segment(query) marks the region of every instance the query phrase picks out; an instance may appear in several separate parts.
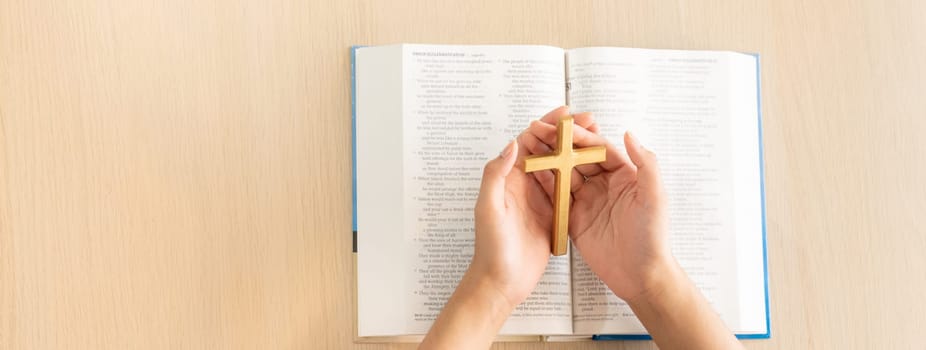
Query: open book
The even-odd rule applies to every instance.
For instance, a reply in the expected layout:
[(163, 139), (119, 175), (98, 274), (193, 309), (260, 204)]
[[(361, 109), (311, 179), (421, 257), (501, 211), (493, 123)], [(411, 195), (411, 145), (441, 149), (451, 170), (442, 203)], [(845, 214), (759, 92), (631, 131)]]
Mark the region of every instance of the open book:
[[(605, 47), (566, 49), (544, 46), (507, 46), (405, 45), (352, 48), (352, 66), (354, 114), (354, 224), (357, 284), (357, 329), (360, 340), (411, 340), (426, 333), (467, 268), (474, 250), (474, 208), (484, 164), (533, 121), (556, 107), (569, 104), (573, 113), (592, 111), (603, 135), (621, 149), (623, 132), (628, 129), (658, 155), (669, 200), (669, 237), (674, 256), (727, 324), (741, 338), (768, 338), (769, 332), (757, 56), (730, 52), (661, 50)], [(571, 248), (568, 255), (552, 258), (537, 288), (513, 313), (500, 331), (500, 339), (647, 339), (646, 331), (625, 302), (617, 298), (588, 268), (577, 249)]]

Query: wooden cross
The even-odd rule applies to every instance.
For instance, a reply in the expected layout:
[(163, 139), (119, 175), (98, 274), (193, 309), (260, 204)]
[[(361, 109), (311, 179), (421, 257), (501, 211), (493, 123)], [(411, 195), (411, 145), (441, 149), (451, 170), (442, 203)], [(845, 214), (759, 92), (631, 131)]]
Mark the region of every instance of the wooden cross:
[(554, 226), (551, 251), (553, 255), (557, 256), (566, 254), (568, 239), (568, 220), (569, 216), (571, 177), (572, 169), (577, 165), (602, 162), (606, 159), (605, 146), (598, 146), (579, 149), (573, 149), (572, 135), (573, 120), (572, 116), (558, 120), (557, 129), (557, 142), (556, 147), (551, 154), (530, 156), (525, 158), (525, 172), (531, 172), (543, 170), (554, 170), (555, 175), (554, 198)]

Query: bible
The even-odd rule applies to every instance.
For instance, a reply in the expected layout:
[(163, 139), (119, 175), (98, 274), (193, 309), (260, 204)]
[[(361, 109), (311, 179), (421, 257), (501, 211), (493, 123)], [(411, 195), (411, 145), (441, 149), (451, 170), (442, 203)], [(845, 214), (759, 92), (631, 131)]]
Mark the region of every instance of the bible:
[[(569, 49), (528, 45), (397, 45), (351, 48), (353, 139), (353, 224), (356, 283), (357, 341), (417, 341), (426, 333), (468, 267), (474, 248), (474, 209), (484, 165), (535, 119), (558, 106), (569, 105), (571, 113), (592, 112), (602, 135), (621, 149), (623, 132), (629, 130), (658, 155), (669, 202), (669, 242), (674, 256), (731, 330), (740, 338), (766, 338), (770, 337), (758, 56), (734, 52), (595, 47)], [(605, 286), (583, 261), (580, 251), (569, 245), (565, 255), (552, 257), (541, 280), (527, 300), (517, 307), (499, 332), (499, 340), (551, 341), (625, 339), (649, 339), (645, 329), (628, 306)]]

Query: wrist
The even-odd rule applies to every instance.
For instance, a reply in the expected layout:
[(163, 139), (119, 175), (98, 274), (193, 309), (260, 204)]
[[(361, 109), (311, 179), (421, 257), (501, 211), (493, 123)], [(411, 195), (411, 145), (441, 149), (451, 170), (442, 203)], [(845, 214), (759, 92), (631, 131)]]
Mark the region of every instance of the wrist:
[(647, 277), (642, 281), (641, 290), (637, 294), (623, 298), (628, 304), (633, 309), (644, 307), (649, 308), (669, 308), (687, 297), (693, 289), (694, 285), (688, 278), (684, 271), (673, 258), (670, 256), (653, 267)]
[(675, 260), (671, 258), (671, 263), (664, 266), (664, 271), (641, 293), (633, 298), (625, 300), (652, 337), (658, 347), (665, 348), (741, 349), (741, 346), (695, 285), (688, 277)]
[(457, 288), (455, 295), (459, 295), (461, 299), (461, 303), (471, 307), (486, 311), (488, 316), (493, 320), (500, 320), (499, 325), (505, 320), (519, 303), (511, 299), (505, 289), (494, 281), (486, 277), (482, 274), (474, 273), (467, 271)]
[(509, 315), (515, 307), (495, 285), (491, 280), (478, 273), (467, 271), (454, 293), (443, 309), (418, 349), (442, 349), (457, 348), (461, 349), (480, 348), (488, 348)]
[(520, 276), (511, 276), (511, 271), (498, 262), (491, 262), (478, 256), (474, 256), (473, 260), (461, 281), (461, 285), (479, 285), (484, 298), (498, 299), (506, 303), (512, 309), (522, 302), (529, 294), (517, 280)]

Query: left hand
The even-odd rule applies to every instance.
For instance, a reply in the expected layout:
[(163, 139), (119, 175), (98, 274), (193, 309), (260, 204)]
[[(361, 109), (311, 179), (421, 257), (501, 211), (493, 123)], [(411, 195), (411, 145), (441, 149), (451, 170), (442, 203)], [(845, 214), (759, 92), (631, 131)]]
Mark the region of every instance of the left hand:
[(553, 209), (549, 198), (536, 180), (514, 165), (524, 157), (517, 142), (510, 142), (500, 156), (488, 162), (485, 168), (480, 191), (475, 210), (475, 253), (467, 274), (469, 278), (483, 278), (506, 298), (512, 308), (527, 298), (543, 274), (550, 257), (551, 231)]
[[(419, 349), (462, 349), (487, 348), (513, 309), (528, 297), (542, 276), (550, 259), (551, 234), (553, 211), (552, 202), (538, 181), (514, 164), (522, 164), (528, 149), (523, 142), (531, 140), (529, 131), (524, 131), (516, 142), (510, 143), (500, 155), (486, 164), (475, 210), (475, 252), (469, 268), (421, 344)], [(576, 123), (591, 130), (597, 129), (587, 114), (583, 119), (577, 116)], [(547, 114), (557, 116), (568, 113), (568, 107), (560, 107)]]
[(511, 142), (500, 155), (486, 164), (475, 212), (475, 252), (469, 268), (421, 344), (418, 349), (463, 349), (488, 348), (496, 334), (515, 307), (527, 298), (541, 277), (549, 260), (550, 234), (552, 211), (549, 199), (536, 180), (513, 166), (520, 158), (518, 142)]

